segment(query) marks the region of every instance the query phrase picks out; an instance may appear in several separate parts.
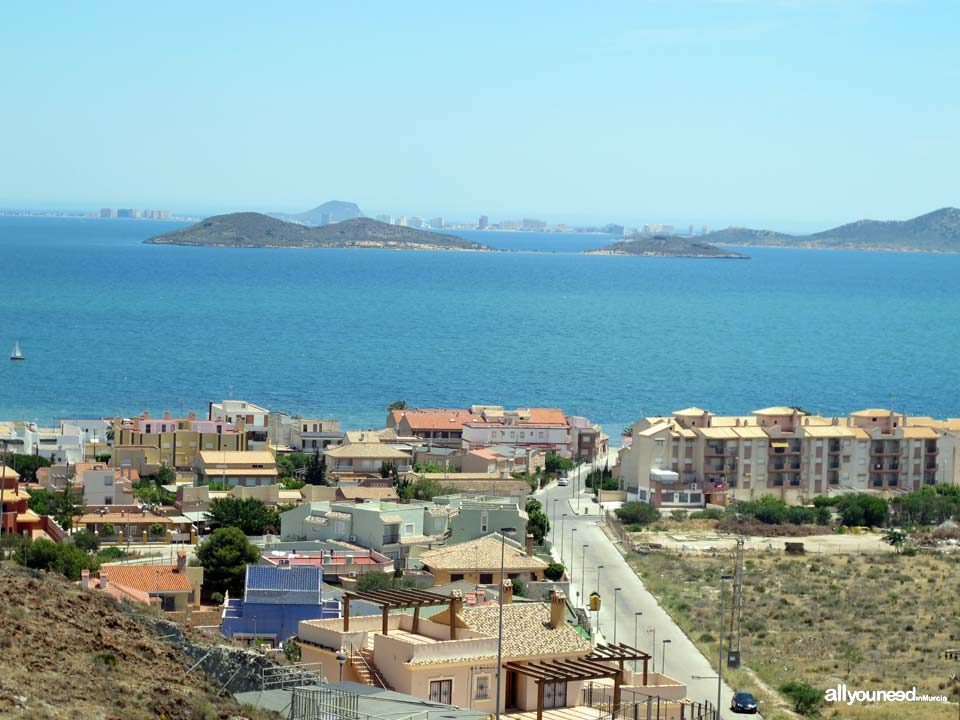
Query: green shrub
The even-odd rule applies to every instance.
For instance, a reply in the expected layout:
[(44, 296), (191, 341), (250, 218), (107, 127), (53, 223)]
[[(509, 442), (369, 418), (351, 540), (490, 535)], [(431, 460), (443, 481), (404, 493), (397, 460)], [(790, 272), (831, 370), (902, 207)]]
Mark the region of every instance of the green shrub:
[(148, 534), (152, 536), (159, 536), (165, 534), (165, 530), (163, 525), (159, 523), (152, 523), (149, 527)]
[(111, 537), (117, 534), (116, 526), (112, 523), (105, 523), (99, 526), (99, 531), (101, 536), (106, 536)]
[(72, 538), (74, 545), (83, 551), (89, 553), (96, 553), (99, 548), (99, 542), (97, 537), (91, 531), (84, 529), (73, 534)]
[(554, 581), (558, 581), (562, 579), (564, 574), (565, 568), (563, 564), (555, 562), (551, 562), (544, 571), (544, 576), (549, 580)]
[(641, 502), (627, 502), (614, 511), (619, 520), (625, 524), (629, 524), (648, 525), (660, 519), (660, 511), (652, 505)]
[(779, 691), (791, 699), (794, 703), (794, 709), (798, 714), (811, 716), (817, 715), (825, 702), (825, 697), (823, 692), (812, 686), (799, 681), (790, 681), (779, 686)]

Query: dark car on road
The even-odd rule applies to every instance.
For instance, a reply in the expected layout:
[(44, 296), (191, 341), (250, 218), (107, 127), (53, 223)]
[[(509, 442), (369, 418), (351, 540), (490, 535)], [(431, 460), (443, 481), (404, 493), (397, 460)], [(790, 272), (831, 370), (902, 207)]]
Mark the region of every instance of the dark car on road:
[(731, 711), (735, 713), (744, 713), (753, 714), (757, 713), (757, 703), (754, 697), (751, 693), (743, 692), (736, 692), (733, 696), (731, 704)]

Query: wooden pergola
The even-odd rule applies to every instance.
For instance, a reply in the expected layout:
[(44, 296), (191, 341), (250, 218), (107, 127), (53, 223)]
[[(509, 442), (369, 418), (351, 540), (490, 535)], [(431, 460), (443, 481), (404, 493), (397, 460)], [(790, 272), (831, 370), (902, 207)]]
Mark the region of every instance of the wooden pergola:
[(649, 654), (623, 643), (619, 643), (614, 645), (606, 644), (596, 646), (585, 658), (589, 660), (604, 661), (618, 661), (620, 671), (624, 671), (624, 662), (639, 660), (643, 663), (642, 683), (646, 687), (648, 680), (648, 663), (651, 658)]
[(614, 706), (620, 706), (620, 688), (622, 680), (622, 670), (586, 657), (570, 659), (558, 659), (528, 663), (512, 662), (505, 663), (504, 668), (529, 677), (537, 683), (537, 720), (542, 720), (544, 707), (544, 684), (550, 682), (568, 682), (572, 681), (610, 678), (614, 679)]
[[(353, 591), (344, 593), (343, 604), (343, 632), (349, 631), (350, 611), (350, 605), (351, 599), (361, 600), (380, 606), (382, 613), (382, 634), (387, 635), (389, 611), (395, 609), (414, 609), (413, 624), (412, 628), (415, 634), (418, 629), (420, 608), (425, 607), (446, 605), (453, 606), (460, 598), (446, 596), (423, 590), (406, 588), (393, 590)], [(456, 639), (456, 623), (451, 610), (450, 639)]]

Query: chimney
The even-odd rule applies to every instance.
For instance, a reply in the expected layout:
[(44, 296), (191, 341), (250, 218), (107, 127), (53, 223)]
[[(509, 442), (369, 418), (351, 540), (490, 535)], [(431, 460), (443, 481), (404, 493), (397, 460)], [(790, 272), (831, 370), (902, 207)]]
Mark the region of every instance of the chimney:
[(106, 571), (100, 571), (99, 576), (99, 581), (100, 589), (103, 590), (107, 589), (109, 582), (109, 573)]
[(566, 611), (566, 599), (563, 592), (553, 589), (550, 593), (551, 612), (550, 613), (550, 627), (556, 629), (560, 627), (564, 624)]
[(193, 411), (189, 411), (187, 419), (191, 421), (195, 421), (197, 418), (196, 413)]
[(475, 588), (476, 599), (478, 604), (486, 600), (486, 590), (485, 586), (477, 584)]
[(450, 619), (450, 640), (456, 640), (457, 618), (462, 612), (464, 601), (463, 593), (458, 590), (453, 590), (450, 595), (451, 601), (449, 608)]
[(177, 561), (176, 572), (181, 574), (185, 572), (187, 565), (187, 556), (186, 552), (181, 550), (177, 554)]
[(169, 411), (164, 411), (163, 414), (163, 418), (164, 420), (168, 420), (170, 419), (170, 415)]
[(149, 419), (150, 417), (150, 415), (148, 411), (144, 411), (142, 415), (142, 418), (145, 419)]
[(511, 579), (504, 579), (501, 585), (502, 601), (503, 605), (511, 604), (513, 599), (513, 584)]
[(534, 554), (534, 535), (531, 533), (527, 533), (525, 538), (526, 542), (526, 554), (532, 557)]
[(85, 591), (89, 590), (89, 574), (90, 574), (88, 569), (83, 569), (81, 572), (81, 590)]

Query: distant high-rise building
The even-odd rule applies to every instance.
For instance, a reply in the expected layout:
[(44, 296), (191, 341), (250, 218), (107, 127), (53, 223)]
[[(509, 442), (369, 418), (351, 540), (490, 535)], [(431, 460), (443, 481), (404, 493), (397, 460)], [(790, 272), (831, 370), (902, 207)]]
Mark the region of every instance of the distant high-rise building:
[(658, 224), (648, 224), (643, 226), (643, 234), (648, 235), (671, 235), (674, 231), (674, 226), (670, 225), (656, 223)]
[(701, 235), (705, 235), (708, 234), (708, 227), (705, 225), (703, 225), (701, 231)]
[(691, 223), (691, 225), (689, 225), (688, 235), (692, 237), (694, 234), (694, 227)]
[(522, 228), (525, 230), (530, 230), (537, 231), (542, 230), (546, 227), (546, 223), (547, 222), (531, 218), (523, 218), (522, 223)]
[(101, 208), (99, 214), (99, 218), (116, 218), (116, 211), (112, 208)]
[(408, 220), (407, 216), (403, 215), (401, 215), (397, 220), (396, 224), (400, 226), (408, 226)]
[(375, 219), (380, 222), (388, 224), (394, 224), (394, 217), (391, 215), (385, 214), (377, 215)]
[(415, 228), (422, 228), (424, 223), (422, 218), (418, 216), (410, 216), (407, 221), (407, 226)]
[(489, 219), (487, 215), (481, 215), (478, 222), (477, 229), (482, 230), (486, 230), (489, 226)]
[(429, 223), (432, 228), (436, 228), (441, 229), (445, 227), (444, 217), (440, 216), (434, 218), (429, 221)]
[(121, 208), (117, 210), (117, 218), (139, 218), (141, 213), (139, 209)]
[(331, 217), (330, 213), (321, 213), (320, 222), (321, 225), (326, 225), (331, 223)]
[(614, 224), (616, 223), (611, 223), (603, 227), (603, 231), (606, 233), (616, 235), (623, 235), (625, 231), (624, 225)]

